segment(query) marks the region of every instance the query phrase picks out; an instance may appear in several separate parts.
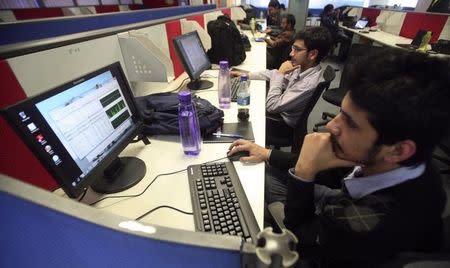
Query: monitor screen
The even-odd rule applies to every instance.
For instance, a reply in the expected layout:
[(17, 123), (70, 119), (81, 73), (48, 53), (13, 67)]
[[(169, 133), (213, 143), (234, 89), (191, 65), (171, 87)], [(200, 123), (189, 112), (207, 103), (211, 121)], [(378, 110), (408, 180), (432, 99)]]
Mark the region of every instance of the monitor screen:
[[(130, 187), (138, 182), (121, 181), (120, 172), (107, 176), (117, 168), (123, 169), (123, 163), (127, 164), (129, 160), (121, 161), (117, 156), (137, 134), (142, 123), (135, 106), (132, 94), (119, 63), (116, 63), (78, 78), (61, 86), (25, 100), (7, 108), (3, 114), (36, 156), (69, 196), (75, 197), (82, 193), (87, 186), (98, 185), (93, 189), (104, 193), (122, 191), (125, 184)], [(121, 185), (120, 189), (105, 188), (112, 184)]]
[(200, 75), (206, 70), (211, 68), (211, 64), (205, 52), (205, 50), (198, 35), (197, 30), (189, 33), (176, 37), (173, 41), (176, 52), (182, 63), (185, 70), (192, 81), (188, 84), (188, 88), (194, 90), (205, 89), (209, 88), (213, 86), (212, 82), (200, 79)]
[(368, 23), (368, 21), (366, 20), (358, 20), (355, 25), (355, 28), (360, 29), (361, 29), (365, 28)]

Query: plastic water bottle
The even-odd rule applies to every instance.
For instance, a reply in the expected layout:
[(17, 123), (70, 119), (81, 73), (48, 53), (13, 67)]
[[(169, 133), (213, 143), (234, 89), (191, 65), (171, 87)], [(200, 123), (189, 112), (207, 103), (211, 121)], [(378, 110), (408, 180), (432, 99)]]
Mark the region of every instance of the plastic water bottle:
[(218, 81), (218, 89), (219, 107), (222, 109), (226, 109), (230, 107), (231, 97), (230, 71), (228, 65), (228, 61), (220, 61), (219, 63), (220, 67)]
[(416, 51), (423, 53), (426, 53), (428, 49), (428, 44), (431, 38), (431, 32), (429, 31), (427, 31), (425, 35), (423, 37), (421, 43), (419, 47)]
[(255, 33), (256, 27), (256, 22), (255, 18), (251, 18), (250, 23), (251, 32), (254, 33)]
[(247, 75), (241, 75), (240, 80), (243, 85), (239, 87), (237, 94), (238, 117), (239, 120), (243, 121), (247, 121), (249, 117), (250, 94), (249, 85), (250, 82)]
[(201, 150), (201, 134), (199, 125), (198, 118), (195, 107), (192, 101), (191, 92), (187, 90), (183, 90), (178, 93), (179, 105), (178, 113), (179, 125), (180, 136), (184, 153), (187, 155), (198, 155)]

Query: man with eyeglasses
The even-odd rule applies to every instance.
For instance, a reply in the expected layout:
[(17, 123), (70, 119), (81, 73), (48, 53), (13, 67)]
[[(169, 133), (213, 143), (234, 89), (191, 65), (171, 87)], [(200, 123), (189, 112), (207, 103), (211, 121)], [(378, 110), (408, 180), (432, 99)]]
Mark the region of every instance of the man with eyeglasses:
[[(290, 55), (291, 59), (283, 63), (279, 69), (267, 70), (249, 73), (249, 78), (257, 80), (265, 80), (270, 82), (269, 90), (267, 95), (266, 104), (266, 109), (268, 113), (279, 114), (288, 127), (293, 128), (298, 119), (302, 114), (305, 107), (312, 95), (313, 91), (317, 86), (321, 77), (322, 70), (319, 64), (322, 59), (328, 54), (331, 46), (331, 36), (328, 30), (322, 27), (313, 27), (296, 33)], [(236, 72), (231, 72), (231, 76), (238, 76), (242, 73)]]

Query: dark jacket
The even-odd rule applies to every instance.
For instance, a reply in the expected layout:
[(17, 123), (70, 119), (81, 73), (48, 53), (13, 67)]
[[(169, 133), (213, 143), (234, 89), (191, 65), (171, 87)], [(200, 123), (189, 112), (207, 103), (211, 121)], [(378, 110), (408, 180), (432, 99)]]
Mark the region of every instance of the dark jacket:
[(348, 193), (345, 188), (328, 198), (320, 205), (314, 203), (314, 193), (315, 183), (308, 183), (289, 177), (287, 203), (285, 209), (285, 224), (299, 239), (298, 252), (303, 259), (318, 259), (322, 262), (347, 266), (381, 262), (402, 251), (434, 251), (440, 246), (442, 223), (441, 216), (446, 200), (440, 177), (427, 163), (427, 168), (421, 176), (392, 187), (380, 190), (355, 201)]

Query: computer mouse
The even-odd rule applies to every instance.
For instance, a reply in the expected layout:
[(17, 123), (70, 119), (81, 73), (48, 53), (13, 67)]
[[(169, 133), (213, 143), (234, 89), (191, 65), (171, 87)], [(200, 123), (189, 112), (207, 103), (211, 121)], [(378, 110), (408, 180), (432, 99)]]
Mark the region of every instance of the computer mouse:
[(228, 156), (229, 151), (228, 150), (227, 155), (229, 160), (232, 161), (240, 161), (238, 160), (242, 157), (246, 157), (250, 155), (248, 151), (239, 151), (230, 156)]

